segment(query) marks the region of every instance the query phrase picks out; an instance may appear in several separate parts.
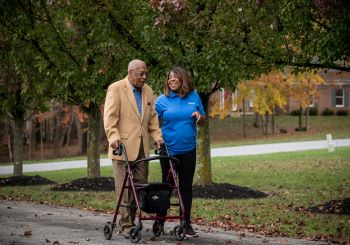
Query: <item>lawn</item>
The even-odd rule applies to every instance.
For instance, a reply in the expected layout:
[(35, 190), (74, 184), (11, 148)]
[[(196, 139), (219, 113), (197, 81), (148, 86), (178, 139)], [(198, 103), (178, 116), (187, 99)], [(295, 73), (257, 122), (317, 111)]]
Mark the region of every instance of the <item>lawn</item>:
[[(350, 116), (310, 116), (310, 129), (306, 132), (295, 131), (295, 129), (298, 125), (298, 116), (276, 116), (276, 129), (274, 135), (270, 130), (268, 135), (263, 135), (261, 127), (257, 128), (253, 126), (255, 116), (246, 116), (246, 137), (243, 136), (243, 118), (229, 117), (222, 120), (214, 118), (211, 118), (209, 122), (211, 147), (213, 148), (217, 147), (256, 144), (287, 142), (305, 140), (322, 140), (326, 139), (326, 134), (332, 134), (333, 139), (337, 139), (350, 138)], [(79, 159), (86, 159), (86, 156), (78, 156), (71, 154), (59, 159), (52, 159), (36, 160), (25, 160), (24, 163), (32, 163), (56, 161), (61, 161)], [(50, 156), (49, 152), (53, 150), (53, 146), (48, 145), (43, 148), (46, 150), (45, 156)], [(37, 147), (36, 156), (40, 156), (40, 147)], [(0, 162), (1, 165), (11, 165), (11, 163)], [(282, 129), (286, 130), (286, 133), (280, 133), (281, 128)], [(77, 148), (76, 144), (68, 147), (71, 148)], [(102, 152), (101, 157), (106, 157), (106, 153)]]
[[(264, 192), (268, 194), (266, 198), (223, 199), (195, 198), (193, 204), (193, 221), (198, 224), (207, 224), (227, 229), (239, 230), (242, 234), (246, 231), (252, 231), (264, 234), (327, 240), (332, 241), (347, 241), (350, 237), (350, 223), (349, 214), (326, 214), (324, 209), (321, 213), (309, 212), (309, 207), (326, 203), (332, 200), (340, 200), (350, 197), (350, 147), (338, 147), (334, 153), (323, 150), (238, 157), (221, 157), (212, 159), (213, 183), (226, 183)], [(52, 191), (53, 184), (44, 186), (0, 187), (0, 197), (15, 200), (23, 200), (76, 207), (89, 210), (96, 210), (106, 212), (112, 212), (116, 204), (114, 192), (70, 191)], [(75, 169), (62, 171), (42, 172), (39, 175), (62, 184), (86, 176), (86, 169)], [(150, 181), (158, 180), (160, 173), (159, 166), (151, 163), (150, 176)], [(112, 177), (111, 167), (101, 167), (102, 176)]]
[[(294, 141), (307, 140), (321, 140), (326, 139), (326, 134), (332, 134), (334, 139), (350, 138), (350, 116), (310, 116), (309, 121), (309, 130), (305, 132), (295, 131), (298, 126), (298, 116), (275, 116), (275, 132), (273, 135), (270, 128), (268, 135), (264, 135), (261, 127), (257, 128), (253, 126), (255, 117), (253, 116), (246, 116), (246, 138), (243, 134), (243, 118), (228, 117), (223, 120), (215, 119), (210, 119), (209, 123), (211, 144), (212, 147), (229, 146), (247, 144), (253, 144), (270, 143)], [(285, 132), (286, 133), (281, 133), (281, 129)]]

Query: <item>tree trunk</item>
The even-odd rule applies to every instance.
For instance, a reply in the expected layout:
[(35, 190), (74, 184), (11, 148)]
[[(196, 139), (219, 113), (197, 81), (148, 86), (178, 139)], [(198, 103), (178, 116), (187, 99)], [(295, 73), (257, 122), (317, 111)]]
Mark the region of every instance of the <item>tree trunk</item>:
[(305, 131), (308, 131), (309, 129), (309, 120), (310, 108), (308, 105), (306, 109), (305, 122)]
[[(197, 168), (197, 183), (195, 184), (202, 185), (211, 185), (212, 183), (211, 163), (210, 150), (209, 127), (209, 116), (207, 116), (203, 123), (204, 124), (196, 129), (198, 129), (197, 142), (197, 162), (196, 160)], [(205, 110), (207, 113), (208, 109), (209, 95), (205, 94), (201, 99)]]
[(71, 120), (67, 130), (66, 137), (65, 147), (68, 148), (70, 142), (72, 127), (73, 126), (75, 122), (74, 121), (76, 120), (74, 111), (73, 110), (72, 108), (71, 111)]
[(86, 131), (87, 126), (86, 122), (81, 122), (78, 118), (76, 121), (77, 134), (79, 147), (79, 153), (81, 154), (85, 154), (87, 151), (87, 129)]
[(255, 111), (255, 118), (253, 126), (256, 128), (259, 128), (261, 124), (261, 116), (257, 113)]
[(24, 113), (22, 113), (18, 112), (14, 117), (14, 144), (13, 149), (14, 169), (14, 175), (17, 176), (22, 176), (23, 174), (23, 134), (25, 123), (24, 117)]
[(36, 147), (36, 132), (35, 121), (33, 118), (30, 118), (26, 121), (26, 125), (28, 137), (29, 155), (29, 160), (32, 160), (34, 156), (34, 154)]
[(272, 134), (275, 134), (275, 114), (273, 110), (271, 117), (271, 124)]
[(46, 129), (48, 137), (47, 136), (47, 141), (45, 142), (50, 142), (50, 143), (54, 142), (55, 128), (55, 121), (54, 117), (47, 120), (47, 125)]
[(40, 159), (43, 160), (43, 139), (44, 129), (43, 129), (45, 121), (41, 121), (43, 122), (40, 122)]
[(61, 146), (62, 146), (61, 144), (62, 132), (63, 131), (61, 123), (61, 117), (57, 117), (59, 118), (55, 118), (54, 131), (53, 148), (53, 157), (55, 158), (59, 158), (61, 154), (60, 155)]
[(246, 111), (245, 100), (244, 98), (242, 102), (243, 118), (243, 137), (246, 137)]
[(268, 135), (268, 130), (269, 120), (269, 116), (267, 112), (265, 115), (264, 130), (264, 135)]
[(13, 162), (13, 155), (12, 148), (11, 133), (9, 129), (10, 125), (10, 121), (6, 121), (5, 124), (5, 129), (7, 137), (7, 143), (9, 155), (9, 162)]
[(91, 103), (90, 106), (88, 114), (88, 121), (87, 144), (87, 172), (88, 178), (95, 178), (100, 177), (100, 154), (99, 150), (100, 136), (100, 120), (101, 114), (98, 105), (94, 104)]
[(302, 130), (302, 120), (303, 108), (300, 106), (299, 122), (299, 129)]

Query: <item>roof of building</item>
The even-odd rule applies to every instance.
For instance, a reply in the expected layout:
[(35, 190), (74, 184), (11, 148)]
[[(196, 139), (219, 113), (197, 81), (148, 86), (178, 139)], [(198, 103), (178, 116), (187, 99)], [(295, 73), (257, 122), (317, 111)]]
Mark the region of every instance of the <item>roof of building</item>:
[(321, 70), (319, 73), (319, 74), (326, 82), (331, 83), (349, 83), (350, 85), (350, 72), (341, 71), (332, 69), (328, 69), (330, 70)]

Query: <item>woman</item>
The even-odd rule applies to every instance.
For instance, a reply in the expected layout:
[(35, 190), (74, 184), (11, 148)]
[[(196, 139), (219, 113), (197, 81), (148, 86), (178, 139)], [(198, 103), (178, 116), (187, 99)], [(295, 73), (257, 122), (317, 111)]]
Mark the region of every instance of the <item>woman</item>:
[[(176, 168), (179, 182), (179, 187), (182, 198), (185, 214), (185, 228), (187, 237), (196, 237), (199, 235), (193, 229), (191, 225), (192, 188), (192, 184), (195, 170), (196, 160), (196, 140), (197, 132), (196, 125), (200, 124), (205, 117), (205, 113), (200, 99), (191, 82), (189, 74), (182, 67), (174, 67), (168, 74), (164, 88), (164, 93), (156, 101), (156, 109), (159, 118), (162, 123), (162, 132), (165, 144), (166, 144), (169, 154), (180, 160)], [(163, 178), (163, 182), (165, 182), (168, 174), (169, 164), (167, 160), (161, 162)], [(162, 227), (165, 221), (156, 220), (155, 225), (159, 222)], [(157, 217), (166, 216), (166, 213), (159, 213)]]

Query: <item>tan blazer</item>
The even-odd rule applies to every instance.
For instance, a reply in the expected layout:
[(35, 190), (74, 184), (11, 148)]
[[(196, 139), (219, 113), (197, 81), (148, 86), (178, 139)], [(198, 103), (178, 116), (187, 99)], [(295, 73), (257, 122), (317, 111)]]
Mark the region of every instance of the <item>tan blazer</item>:
[[(154, 141), (162, 139), (161, 131), (159, 127), (158, 118), (155, 109), (155, 98), (152, 89), (146, 84), (143, 85), (142, 92), (142, 117), (139, 113), (135, 97), (130, 83), (127, 77), (125, 79), (115, 82), (109, 86), (106, 96), (104, 108), (104, 126), (109, 144), (116, 140), (120, 140), (125, 145), (129, 161), (134, 161), (138, 156), (141, 138), (142, 138), (146, 157), (149, 157), (149, 135), (151, 135)], [(113, 149), (109, 146), (108, 157), (112, 159), (124, 160), (124, 156), (115, 156), (111, 153)]]

